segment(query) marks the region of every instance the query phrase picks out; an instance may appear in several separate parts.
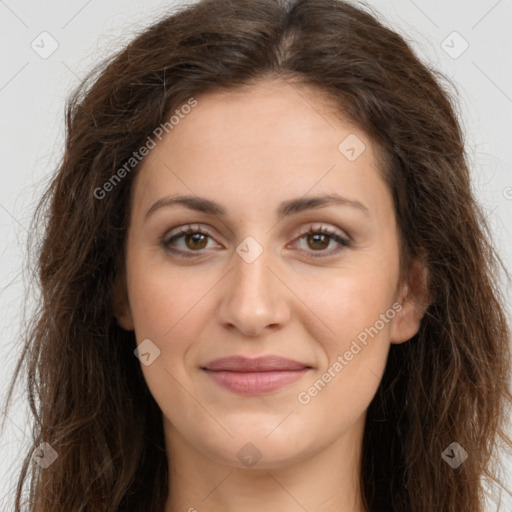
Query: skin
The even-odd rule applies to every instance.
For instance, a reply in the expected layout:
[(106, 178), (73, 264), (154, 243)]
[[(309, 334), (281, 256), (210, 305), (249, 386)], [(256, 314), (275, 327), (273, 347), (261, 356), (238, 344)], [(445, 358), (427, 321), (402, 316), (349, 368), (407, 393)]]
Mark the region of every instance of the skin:
[[(147, 156), (134, 182), (126, 251), (125, 297), (115, 316), (125, 330), (134, 330), (138, 344), (149, 338), (161, 351), (150, 365), (141, 365), (148, 387), (163, 412), (166, 449), (169, 458), (170, 490), (165, 512), (204, 510), (211, 512), (278, 510), (285, 512), (364, 511), (359, 491), (361, 446), (367, 408), (375, 394), (384, 371), (390, 344), (406, 342), (418, 331), (425, 307), (425, 270), (415, 262), (409, 283), (400, 285), (398, 232), (391, 194), (378, 171), (374, 146), (366, 134), (337, 113), (318, 90), (277, 80), (259, 82), (250, 89), (199, 95), (198, 104)], [(299, 381), (260, 396), (242, 396), (218, 386), (200, 367), (212, 359), (237, 354), (253, 357), (274, 354), (306, 363), (312, 367)], [(298, 394), (308, 390), (351, 346), (356, 337), (390, 310), (396, 313), (362, 348), (307, 404), (299, 403)], [(331, 205), (303, 211), (279, 220), (276, 211), (282, 201), (334, 192), (365, 204), (368, 214), (346, 205)], [(224, 218), (177, 205), (158, 208), (146, 218), (146, 213), (157, 200), (175, 194), (197, 195), (215, 201), (228, 211)], [(171, 246), (194, 255), (183, 259), (165, 250), (161, 238), (188, 224), (208, 230), (208, 238), (176, 238)], [(351, 133), (365, 143), (366, 149), (352, 162), (337, 147)], [(304, 236), (310, 226), (330, 228), (343, 237), (350, 236), (353, 245), (344, 247), (328, 236), (324, 239)], [(251, 235), (264, 251), (250, 264), (235, 251)], [(237, 454), (249, 454), (248, 441), (262, 458), (250, 468)], [(401, 304), (398, 314), (391, 306)]]

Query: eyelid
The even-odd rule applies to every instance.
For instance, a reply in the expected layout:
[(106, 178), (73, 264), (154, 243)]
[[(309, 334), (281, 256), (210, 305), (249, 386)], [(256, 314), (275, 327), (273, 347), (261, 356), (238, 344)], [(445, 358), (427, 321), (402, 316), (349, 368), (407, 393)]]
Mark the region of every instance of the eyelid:
[(344, 239), (348, 242), (353, 242), (352, 238), (347, 232), (328, 222), (317, 221), (319, 222), (308, 222), (301, 225), (301, 227), (293, 231), (293, 239), (299, 238), (304, 236), (311, 231), (317, 232), (318, 231), (328, 231)]
[[(350, 235), (336, 227), (322, 222), (315, 223), (309, 222), (307, 228), (301, 227), (294, 232), (292, 244), (296, 243), (305, 237), (311, 234), (326, 234), (330, 239), (338, 244), (338, 249), (328, 251), (324, 250), (316, 251), (306, 249), (301, 251), (309, 252), (315, 258), (326, 258), (337, 255), (352, 245), (353, 241)], [(174, 238), (179, 239), (188, 234), (200, 233), (215, 241), (215, 238), (208, 229), (203, 228), (202, 224), (187, 224), (174, 228), (163, 235), (159, 241), (166, 251), (179, 257), (202, 257), (205, 253), (207, 249), (203, 249), (196, 251), (184, 251), (180, 249), (172, 249), (169, 242)]]
[(337, 228), (323, 224), (316, 225), (311, 223), (306, 231), (301, 231), (299, 235), (293, 239), (295, 241), (299, 241), (309, 235), (316, 234), (320, 234), (327, 235), (330, 239), (338, 244), (337, 248), (329, 250), (330, 251), (324, 250), (317, 251), (304, 249), (304, 251), (308, 253), (310, 257), (319, 259), (323, 258), (326, 259), (337, 256), (344, 252), (353, 245), (352, 238), (342, 232)]
[(211, 236), (210, 230), (209, 232), (210, 227), (205, 229), (200, 223), (188, 223), (190, 224), (185, 224), (172, 229), (166, 232), (162, 238), (164, 239), (168, 239), (180, 234), (188, 232), (199, 232)]
[(199, 224), (186, 224), (181, 226), (174, 228), (168, 231), (161, 237), (160, 241), (164, 246), (170, 242), (174, 238), (180, 238), (188, 234), (192, 234), (199, 233), (204, 235), (215, 241), (215, 236), (210, 232), (211, 227), (205, 228)]

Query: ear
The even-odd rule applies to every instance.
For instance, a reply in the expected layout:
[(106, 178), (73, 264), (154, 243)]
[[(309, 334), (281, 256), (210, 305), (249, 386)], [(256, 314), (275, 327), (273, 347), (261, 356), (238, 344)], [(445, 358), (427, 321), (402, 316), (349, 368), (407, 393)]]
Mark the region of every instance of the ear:
[(134, 330), (134, 323), (129, 303), (125, 275), (118, 275), (114, 284), (113, 297), (113, 307), (114, 315), (119, 326), (125, 330), (130, 331)]
[(392, 322), (390, 332), (390, 342), (396, 344), (402, 343), (411, 339), (419, 331), (420, 327), (421, 321), (430, 303), (429, 276), (426, 264), (421, 260), (417, 259), (412, 262), (409, 277), (409, 281), (406, 285), (402, 286), (398, 301), (402, 305), (402, 309), (398, 312)]

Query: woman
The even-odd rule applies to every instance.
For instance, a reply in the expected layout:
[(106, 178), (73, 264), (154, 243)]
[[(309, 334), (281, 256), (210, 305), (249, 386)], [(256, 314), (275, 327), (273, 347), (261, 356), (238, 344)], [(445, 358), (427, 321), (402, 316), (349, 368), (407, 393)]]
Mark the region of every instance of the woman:
[[(435, 73), (419, 61), (402, 38), (362, 10), (340, 0), (203, 0), (174, 13), (145, 31), (86, 81), (69, 102), (65, 155), (34, 222), (47, 221), (38, 260), (42, 303), (15, 374), (26, 363), (36, 443), (20, 474), (16, 509), (34, 511), (231, 511), (483, 511), (483, 475), (495, 479), (497, 442), (511, 444), (504, 431), (510, 400), (510, 335), (497, 282), (500, 262), (481, 211), (472, 194), (461, 131), (453, 108)], [(21, 492), (30, 469), (32, 487), (25, 506)]]

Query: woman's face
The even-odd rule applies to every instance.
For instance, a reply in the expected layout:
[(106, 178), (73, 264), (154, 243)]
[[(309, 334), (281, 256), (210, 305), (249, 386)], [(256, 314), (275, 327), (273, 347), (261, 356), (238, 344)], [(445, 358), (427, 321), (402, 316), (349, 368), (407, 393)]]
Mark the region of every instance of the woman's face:
[[(391, 195), (378, 173), (374, 146), (366, 134), (329, 108), (316, 89), (275, 81), (261, 83), (244, 92), (212, 93), (197, 97), (197, 105), (150, 151), (134, 183), (126, 252), (126, 286), (128, 301), (117, 317), (122, 327), (135, 330), (143, 373), (150, 391), (163, 412), (166, 438), (176, 452), (186, 445), (209, 459), (240, 467), (252, 465), (257, 460), (259, 467), (276, 467), (303, 459), (343, 439), (353, 447), (361, 442), (366, 411), (383, 375), (390, 344), (407, 341), (418, 331), (421, 315), (406, 296), (412, 288), (399, 287), (399, 251), (397, 226)], [(244, 359), (212, 362), (235, 356), (250, 359), (270, 356), (294, 361), (292, 365), (277, 359), (264, 361), (259, 367)], [(190, 225), (192, 233), (179, 233)]]

